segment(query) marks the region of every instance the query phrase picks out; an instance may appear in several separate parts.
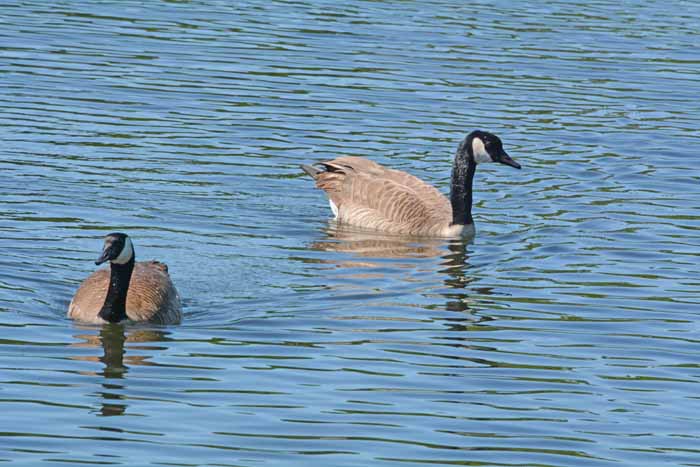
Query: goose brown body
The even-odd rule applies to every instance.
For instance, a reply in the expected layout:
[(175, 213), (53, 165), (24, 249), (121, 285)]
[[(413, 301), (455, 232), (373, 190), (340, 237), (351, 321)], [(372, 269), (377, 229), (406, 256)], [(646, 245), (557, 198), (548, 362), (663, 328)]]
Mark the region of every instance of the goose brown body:
[(327, 170), (318, 173), (316, 177), (316, 186), (326, 192), (330, 200), (337, 209), (337, 219), (339, 223), (345, 223), (364, 228), (402, 235), (429, 236), (453, 236), (461, 234), (462, 226), (452, 226), (452, 208), (449, 200), (434, 187), (414, 176), (402, 171), (388, 168), (366, 158), (350, 156), (346, 156), (319, 163)]
[[(167, 265), (157, 261), (135, 262), (126, 299), (126, 312), (129, 320), (162, 324), (175, 324), (181, 322), (181, 306), (179, 296), (169, 276)], [(74, 296), (69, 306), (68, 317), (85, 323), (100, 324), (107, 323), (98, 314), (105, 301), (110, 281), (110, 266), (96, 271), (83, 281)]]

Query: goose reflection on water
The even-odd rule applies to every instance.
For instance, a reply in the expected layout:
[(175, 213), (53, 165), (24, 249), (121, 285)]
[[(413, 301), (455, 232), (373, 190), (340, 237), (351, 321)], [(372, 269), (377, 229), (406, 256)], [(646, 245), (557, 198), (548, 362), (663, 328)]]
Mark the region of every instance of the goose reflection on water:
[(130, 329), (121, 324), (109, 324), (101, 327), (98, 333), (93, 332), (97, 329), (93, 327), (83, 327), (85, 332), (73, 336), (83, 342), (72, 344), (72, 347), (94, 349), (102, 352), (92, 355), (71, 357), (76, 360), (101, 363), (103, 367), (101, 371), (82, 371), (81, 374), (89, 376), (100, 376), (104, 378), (101, 384), (102, 390), (96, 393), (102, 398), (99, 415), (106, 416), (124, 415), (128, 405), (123, 393), (126, 388), (124, 381), (129, 371), (129, 366), (158, 366), (150, 361), (151, 355), (127, 355), (126, 343), (130, 351), (138, 350), (150, 352), (162, 352), (167, 347), (155, 345), (130, 345), (162, 342), (166, 339), (167, 332), (151, 329)]
[[(493, 294), (489, 287), (467, 287), (475, 280), (469, 273), (469, 258), (468, 247), (474, 237), (465, 237), (452, 239), (419, 237), (410, 237), (384, 234), (331, 223), (325, 231), (326, 238), (310, 243), (310, 249), (319, 251), (339, 253), (319, 260), (322, 263), (349, 272), (334, 276), (339, 279), (345, 278), (370, 282), (385, 279), (390, 275), (402, 274), (401, 282), (411, 282), (414, 289), (424, 293), (442, 295), (446, 299), (445, 310), (462, 312), (470, 311), (470, 290), (483, 295)], [(424, 271), (433, 281), (435, 272), (442, 276), (442, 283), (426, 282)]]
[[(390, 235), (342, 226), (332, 225), (326, 231), (327, 238), (312, 243), (310, 249), (343, 253), (350, 253), (354, 256), (364, 258), (390, 259), (425, 258), (432, 258), (440, 256), (443, 252), (441, 248), (450, 243), (450, 240), (444, 239), (425, 238)], [(461, 240), (454, 243), (462, 243)]]

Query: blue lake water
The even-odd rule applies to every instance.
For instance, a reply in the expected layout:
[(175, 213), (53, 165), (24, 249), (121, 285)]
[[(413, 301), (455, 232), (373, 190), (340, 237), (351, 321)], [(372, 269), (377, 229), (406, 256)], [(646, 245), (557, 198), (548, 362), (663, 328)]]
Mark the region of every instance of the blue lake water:
[[(693, 2), (465, 2), (304, 1), (292, 2), (8, 0), (0, 8), (0, 461), (13, 465), (326, 466), (700, 466), (700, 174), (699, 170), (700, 4)], [(297, 166), (343, 154), (364, 156), (418, 176), (448, 191), (452, 156), (460, 140), (475, 127), (495, 132), (524, 170), (487, 166), (476, 171), (474, 212), (478, 233), (474, 242), (401, 240), (333, 226), (327, 201)], [(133, 237), (138, 258), (164, 260), (184, 300), (184, 322), (175, 326), (82, 326), (64, 318), (67, 306), (80, 281), (92, 272), (105, 233), (124, 230)]]

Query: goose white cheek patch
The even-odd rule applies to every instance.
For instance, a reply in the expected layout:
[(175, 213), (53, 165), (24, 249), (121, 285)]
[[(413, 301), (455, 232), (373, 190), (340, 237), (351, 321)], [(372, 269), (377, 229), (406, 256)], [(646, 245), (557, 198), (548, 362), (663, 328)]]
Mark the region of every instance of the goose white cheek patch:
[(128, 237), (125, 241), (125, 244), (121, 252), (118, 257), (111, 261), (114, 263), (119, 264), (124, 264), (131, 260), (133, 253), (133, 248), (131, 240)]
[(491, 157), (486, 150), (483, 141), (477, 137), (472, 140), (472, 149), (474, 157), (476, 163), (484, 163), (493, 162)]

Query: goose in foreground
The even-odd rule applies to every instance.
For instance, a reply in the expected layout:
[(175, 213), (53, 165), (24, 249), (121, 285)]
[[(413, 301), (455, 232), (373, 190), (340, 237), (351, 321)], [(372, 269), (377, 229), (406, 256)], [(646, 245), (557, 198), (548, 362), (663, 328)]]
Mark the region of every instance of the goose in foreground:
[(126, 320), (164, 324), (172, 324), (181, 322), (181, 305), (179, 296), (169, 277), (167, 265), (156, 261), (135, 262), (134, 248), (130, 238), (124, 233), (111, 233), (105, 237), (103, 250), (99, 258), (94, 262), (97, 266), (109, 260), (110, 267), (97, 270), (81, 283), (70, 304), (67, 316), (78, 321), (95, 324), (114, 323)]
[(477, 130), (472, 132), (460, 143), (454, 159), (449, 199), (432, 186), (406, 172), (390, 169), (362, 157), (346, 156), (319, 163), (315, 166), (301, 165), (302, 169), (316, 181), (316, 186), (326, 192), (336, 220), (340, 223), (394, 234), (412, 236), (447, 237), (469, 236), (475, 233), (472, 212), (472, 194), (473, 178), (477, 164), (496, 162), (520, 169), (520, 165), (506, 153), (499, 138), (488, 132)]

